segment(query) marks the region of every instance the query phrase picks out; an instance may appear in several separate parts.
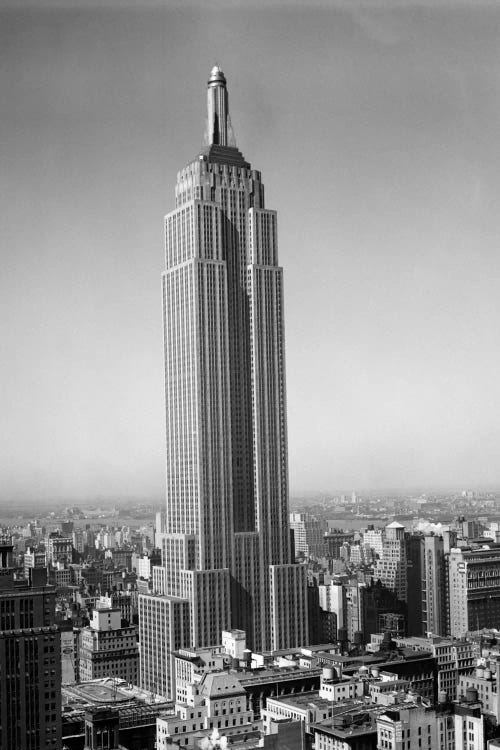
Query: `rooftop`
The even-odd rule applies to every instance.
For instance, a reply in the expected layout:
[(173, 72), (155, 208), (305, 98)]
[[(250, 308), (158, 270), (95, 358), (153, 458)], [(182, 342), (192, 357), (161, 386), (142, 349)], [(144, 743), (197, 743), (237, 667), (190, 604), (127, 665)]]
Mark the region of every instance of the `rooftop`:
[(164, 703), (164, 699), (159, 696), (155, 696), (139, 687), (132, 685), (123, 680), (116, 678), (107, 677), (77, 684), (62, 686), (63, 705), (70, 707), (84, 707), (90, 705), (113, 705), (131, 703), (141, 703), (151, 705), (158, 705)]
[(344, 706), (338, 709), (332, 717), (312, 725), (313, 731), (325, 733), (343, 740), (354, 735), (361, 735), (366, 734), (373, 735), (377, 735), (377, 729), (375, 721), (377, 716), (383, 712), (383, 707), (371, 705), (367, 706), (360, 710), (360, 705), (353, 705), (352, 711), (346, 711)]
[(267, 668), (248, 671), (238, 671), (238, 679), (243, 686), (278, 680), (283, 681), (305, 678), (319, 677), (322, 673), (322, 668), (289, 667), (277, 668)]
[(267, 697), (267, 704), (272, 703), (280, 703), (286, 706), (301, 708), (305, 709), (310, 708), (328, 708), (340, 706), (356, 706), (363, 705), (363, 701), (338, 703), (328, 699), (324, 699), (319, 697), (318, 691), (308, 691), (310, 692), (298, 693), (291, 695), (287, 695), (276, 697)]
[(235, 672), (211, 672), (205, 674), (200, 685), (200, 694), (215, 698), (219, 695), (226, 695), (245, 694), (244, 689)]

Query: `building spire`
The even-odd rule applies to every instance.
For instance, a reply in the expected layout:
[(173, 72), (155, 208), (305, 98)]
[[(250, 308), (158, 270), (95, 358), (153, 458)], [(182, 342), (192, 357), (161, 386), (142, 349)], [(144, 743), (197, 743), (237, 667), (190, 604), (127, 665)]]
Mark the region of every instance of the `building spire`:
[(225, 146), (229, 145), (228, 138), (228, 95), (226, 85), (226, 78), (217, 63), (212, 69), (208, 82), (207, 100), (208, 116), (208, 145), (218, 145)]

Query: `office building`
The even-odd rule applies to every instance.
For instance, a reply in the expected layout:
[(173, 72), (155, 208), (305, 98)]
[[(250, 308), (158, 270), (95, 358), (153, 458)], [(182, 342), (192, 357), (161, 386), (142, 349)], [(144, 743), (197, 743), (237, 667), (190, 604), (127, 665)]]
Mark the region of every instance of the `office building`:
[(359, 582), (354, 578), (344, 585), (346, 596), (345, 621), (345, 625), (347, 632), (347, 639), (352, 644), (360, 645), (363, 641), (364, 621), (364, 610), (363, 601), (366, 584)]
[(399, 600), (395, 592), (378, 581), (365, 586), (363, 590), (363, 641), (366, 643), (370, 641), (371, 634), (389, 631), (393, 636), (400, 632), (405, 633), (406, 617), (406, 608), (404, 603)]
[(325, 611), (335, 613), (336, 616), (337, 628), (345, 628), (347, 620), (347, 610), (346, 591), (343, 579), (333, 579), (328, 583), (318, 585), (319, 601), (320, 608)]
[(138, 602), (139, 644), (140, 644), (139, 685), (153, 694), (161, 695), (171, 700), (175, 699), (175, 664), (174, 655), (177, 650), (190, 646), (190, 609), (188, 601), (156, 594), (140, 594)]
[(54, 625), (55, 609), (55, 590), (46, 584), (46, 570), (33, 569), (32, 584), (16, 580), (8, 566), (13, 546), (4, 540), (0, 544), (0, 747), (5, 750), (61, 750), (61, 643), (59, 629)]
[(474, 549), (470, 547), (452, 548), (449, 555), (449, 615), (451, 635), (460, 638), (465, 636), (467, 632), (486, 628), (497, 627), (500, 620), (500, 545), (486, 544)]
[(450, 639), (435, 636), (427, 638), (417, 637), (396, 638), (396, 643), (400, 646), (422, 652), (430, 652), (438, 664), (437, 683), (438, 694), (445, 692), (450, 700), (454, 700), (458, 697), (457, 688), (460, 680), (474, 671), (474, 645), (471, 641)]
[(46, 542), (47, 546), (47, 559), (50, 564), (55, 566), (58, 562), (67, 563), (72, 563), (73, 545), (73, 541), (72, 536), (68, 537), (64, 537), (57, 532), (53, 532), (48, 535)]
[(80, 528), (75, 528), (72, 533), (72, 545), (75, 550), (81, 555), (83, 555), (85, 546), (84, 539), (84, 531)]
[(107, 676), (120, 678), (132, 684), (137, 684), (138, 678), (138, 660), (139, 654), (135, 627), (121, 627), (121, 609), (102, 608), (93, 610), (90, 626), (82, 628), (80, 632), (79, 664), (80, 680), (87, 681)]
[(362, 535), (362, 542), (364, 547), (371, 551), (372, 555), (380, 557), (382, 553), (384, 538), (384, 533), (382, 529), (375, 529), (373, 525), (369, 525)]
[(446, 602), (445, 589), (446, 585), (444, 543), (442, 536), (432, 535), (425, 535), (423, 542), (422, 591), (422, 620), (424, 632), (438, 636), (446, 634)]
[(424, 538), (422, 534), (418, 533), (405, 533), (407, 565), (407, 581), (408, 589), (411, 594), (408, 598), (407, 607), (407, 635), (421, 637), (424, 633), (424, 627), (422, 615), (423, 593), (423, 570)]
[(26, 579), (29, 579), (31, 568), (46, 568), (47, 566), (46, 554), (45, 550), (39, 550), (32, 547), (27, 547), (24, 556), (24, 574)]
[(288, 513), (288, 477), (282, 268), (278, 265), (276, 212), (266, 209), (261, 173), (252, 168), (232, 142), (226, 79), (217, 65), (208, 80), (208, 121), (207, 146), (178, 174), (175, 209), (165, 218), (166, 249), (163, 294), (165, 363), (167, 500), (164, 530), (161, 534), (163, 576), (161, 595), (189, 604), (189, 647), (200, 648), (220, 643), (222, 630), (244, 629), (249, 647), (259, 651), (295, 647), (307, 643), (307, 600), (305, 567), (293, 563)]
[(301, 553), (306, 558), (320, 558), (326, 556), (328, 549), (326, 543), (325, 537), (328, 527), (327, 522), (318, 520), (310, 514), (306, 513), (290, 513), (290, 527), (293, 531), (294, 536), (295, 554)]
[(407, 585), (407, 566), (406, 547), (404, 533), (404, 526), (395, 521), (385, 527), (385, 538), (382, 544), (382, 549), (379, 557), (374, 563), (374, 581), (380, 580), (383, 585), (395, 592), (399, 600), (407, 602), (408, 598)]
[(324, 536), (324, 541), (326, 548), (325, 555), (329, 558), (338, 559), (341, 557), (346, 546), (348, 547), (354, 543), (354, 532), (350, 531), (344, 531), (340, 529), (329, 529)]

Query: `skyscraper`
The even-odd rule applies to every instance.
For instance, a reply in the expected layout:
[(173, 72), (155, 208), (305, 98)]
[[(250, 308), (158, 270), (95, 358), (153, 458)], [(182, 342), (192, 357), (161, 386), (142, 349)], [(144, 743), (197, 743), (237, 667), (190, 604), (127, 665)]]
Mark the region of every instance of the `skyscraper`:
[(404, 527), (396, 521), (394, 521), (385, 527), (385, 538), (382, 544), (382, 549), (380, 557), (374, 563), (374, 579), (379, 580), (388, 588), (394, 591), (397, 595), (399, 600), (407, 602), (408, 598), (407, 583), (407, 567), (406, 548), (404, 534)]
[(423, 542), (422, 591), (422, 623), (424, 633), (431, 633), (435, 635), (442, 636), (446, 634), (446, 601), (445, 548), (443, 537), (436, 535), (425, 535)]
[(31, 568), (28, 580), (17, 580), (8, 564), (13, 548), (10, 540), (0, 538), (0, 749), (5, 750), (36, 750), (52, 748), (58, 750), (61, 746), (61, 635), (55, 623), (55, 588), (46, 584), (46, 569)]
[(208, 79), (207, 146), (178, 175), (175, 193), (176, 207), (165, 220), (166, 268), (163, 279), (166, 421), (166, 517), (162, 538), (164, 575), (160, 576), (163, 597), (189, 602), (189, 647), (202, 647), (219, 644), (222, 630), (245, 629), (250, 648), (264, 650), (294, 647), (307, 642), (306, 579), (304, 567), (293, 563), (288, 511), (288, 476), (282, 268), (278, 265), (276, 212), (265, 208), (264, 188), (259, 171), (252, 169), (235, 145), (230, 123), (226, 78), (217, 65)]

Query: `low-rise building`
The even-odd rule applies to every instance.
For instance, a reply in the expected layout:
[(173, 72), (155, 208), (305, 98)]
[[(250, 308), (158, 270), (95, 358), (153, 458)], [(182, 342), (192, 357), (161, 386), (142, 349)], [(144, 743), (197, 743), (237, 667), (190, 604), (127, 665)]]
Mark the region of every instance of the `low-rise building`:
[(446, 692), (450, 700), (455, 700), (457, 696), (457, 688), (460, 676), (473, 673), (474, 667), (474, 646), (471, 641), (450, 639), (435, 636), (427, 638), (412, 637), (402, 638), (395, 638), (397, 645), (420, 652), (430, 652), (436, 660), (438, 666), (437, 679), (437, 686), (438, 692)]
[(362, 707), (358, 706), (346, 711), (340, 708), (337, 714), (330, 718), (312, 726), (313, 744), (315, 750), (366, 750), (376, 747), (377, 729), (375, 715)]
[(500, 697), (498, 689), (500, 681), (500, 662), (492, 663), (488, 662), (488, 667), (479, 666), (471, 673), (460, 676), (457, 690), (459, 699), (464, 699), (470, 689), (476, 690), (481, 704), (483, 713), (493, 718), (497, 724), (500, 722)]
[(265, 734), (269, 734), (272, 722), (286, 719), (303, 721), (306, 735), (310, 734), (312, 725), (332, 717), (337, 706), (335, 701), (319, 697), (318, 690), (291, 695), (287, 695), (277, 698), (267, 698), (266, 706), (262, 711), (263, 726)]
[(173, 745), (185, 748), (197, 748), (201, 740), (211, 732), (217, 731), (228, 738), (241, 739), (247, 735), (260, 735), (260, 726), (255, 722), (248, 695), (240, 683), (236, 674), (225, 672), (206, 673), (199, 684), (192, 685), (186, 704), (176, 704), (175, 711), (159, 716), (157, 720), (157, 750), (165, 750)]

